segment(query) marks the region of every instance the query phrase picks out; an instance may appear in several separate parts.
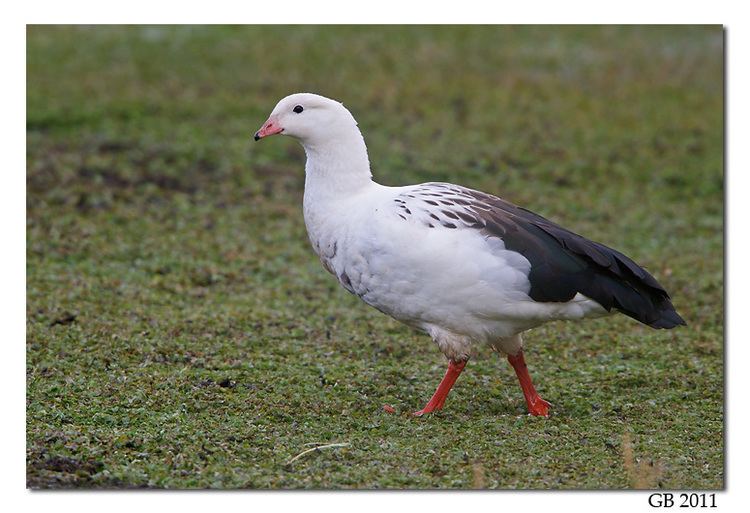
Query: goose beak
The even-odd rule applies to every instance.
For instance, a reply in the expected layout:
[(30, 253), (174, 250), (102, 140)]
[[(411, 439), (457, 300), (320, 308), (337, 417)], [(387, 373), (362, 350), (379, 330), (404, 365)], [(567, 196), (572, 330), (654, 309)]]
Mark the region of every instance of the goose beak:
[(254, 136), (254, 140), (257, 141), (265, 137), (281, 133), (284, 129), (280, 127), (275, 119), (270, 118), (262, 125), (261, 129), (256, 132)]

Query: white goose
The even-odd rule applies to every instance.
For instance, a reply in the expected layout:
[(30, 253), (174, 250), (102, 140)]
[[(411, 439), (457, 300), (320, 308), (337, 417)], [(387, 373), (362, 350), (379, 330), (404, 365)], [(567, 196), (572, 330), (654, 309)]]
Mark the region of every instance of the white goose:
[(383, 186), (373, 181), (366, 146), (355, 119), (341, 103), (315, 94), (301, 93), (282, 98), (255, 136), (255, 140), (279, 133), (297, 139), (306, 151), (304, 216), (309, 238), (325, 269), (332, 273), (344, 288), (387, 315), (429, 334), (448, 359), (448, 371), (430, 401), (416, 415), (439, 410), (477, 344), (485, 344), (506, 355), (518, 377), (530, 414), (548, 416), (549, 406), (535, 391), (524, 360), (521, 333), (547, 321), (602, 316), (616, 310), (654, 328), (670, 328), (685, 324), (672, 305), (665, 289), (647, 272), (623, 254), (571, 232), (542, 217), (489, 194), (446, 183), (429, 183), (400, 187)]

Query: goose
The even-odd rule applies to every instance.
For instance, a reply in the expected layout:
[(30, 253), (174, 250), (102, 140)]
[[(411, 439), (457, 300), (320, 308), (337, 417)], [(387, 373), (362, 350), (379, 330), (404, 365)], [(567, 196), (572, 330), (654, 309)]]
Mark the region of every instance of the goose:
[(253, 138), (257, 141), (273, 135), (289, 136), (300, 142), (306, 154), (303, 214), (310, 243), (325, 269), (347, 290), (369, 305), (407, 325), (428, 334), (448, 360), (448, 369), (433, 396), (415, 415), (419, 416), (442, 409), (450, 391), (477, 347), (486, 346), (505, 356), (516, 373), (530, 415), (549, 416), (550, 404), (538, 395), (525, 362), (522, 333), (549, 321), (594, 318), (619, 312), (655, 329), (667, 329), (686, 324), (671, 303), (670, 296), (651, 274), (620, 252), (580, 236), (539, 215), (493, 195), (455, 184), (432, 182), (397, 187), (381, 185), (373, 180), (366, 144), (355, 119), (342, 103), (316, 94), (296, 93), (281, 99)]

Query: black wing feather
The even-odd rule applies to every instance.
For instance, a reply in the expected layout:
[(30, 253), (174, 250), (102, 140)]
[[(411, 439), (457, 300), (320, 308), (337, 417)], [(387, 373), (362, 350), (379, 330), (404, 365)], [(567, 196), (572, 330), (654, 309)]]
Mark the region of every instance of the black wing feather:
[(600, 243), (589, 240), (558, 225), (535, 213), (488, 194), (447, 184), (424, 184), (433, 189), (443, 190), (446, 195), (459, 195), (461, 207), (466, 209), (481, 230), (487, 235), (502, 238), (507, 248), (522, 254), (532, 263), (529, 279), (531, 285), (530, 298), (540, 302), (568, 302), (579, 292), (592, 299), (609, 311), (614, 308), (635, 319), (654, 328), (672, 328), (686, 323), (675, 310), (666, 291), (653, 276), (625, 255)]

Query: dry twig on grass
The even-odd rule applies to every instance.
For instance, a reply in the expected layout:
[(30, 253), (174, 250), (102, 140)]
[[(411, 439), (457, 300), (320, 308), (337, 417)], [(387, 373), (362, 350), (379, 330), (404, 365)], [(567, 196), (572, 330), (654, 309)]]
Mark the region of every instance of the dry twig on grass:
[(659, 487), (659, 483), (663, 473), (662, 463), (658, 461), (654, 462), (652, 459), (649, 463), (644, 460), (637, 460), (634, 456), (633, 446), (630, 432), (626, 431), (622, 436), (622, 446), (623, 464), (629, 478), (631, 488), (638, 489), (654, 489)]
[(484, 467), (480, 461), (475, 461), (472, 465), (472, 485), (474, 489), (482, 489), (486, 488), (486, 484)]
[[(288, 461), (285, 465), (285, 467), (290, 467), (296, 461), (306, 455), (313, 452), (318, 452), (323, 449), (334, 448), (347, 447), (351, 445), (348, 443), (331, 443), (333, 444), (318, 445), (302, 452), (297, 455)], [(304, 444), (307, 445), (312, 445), (310, 444)]]

